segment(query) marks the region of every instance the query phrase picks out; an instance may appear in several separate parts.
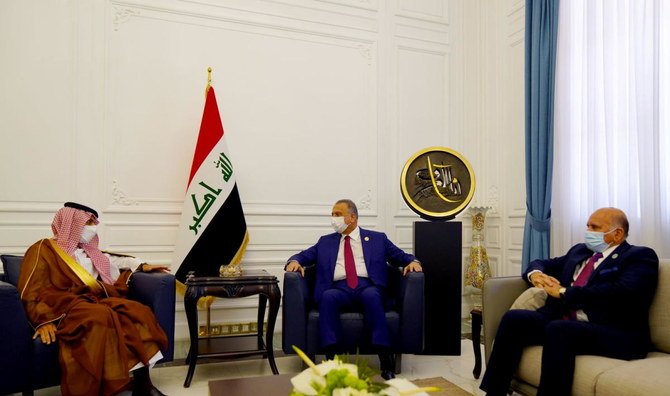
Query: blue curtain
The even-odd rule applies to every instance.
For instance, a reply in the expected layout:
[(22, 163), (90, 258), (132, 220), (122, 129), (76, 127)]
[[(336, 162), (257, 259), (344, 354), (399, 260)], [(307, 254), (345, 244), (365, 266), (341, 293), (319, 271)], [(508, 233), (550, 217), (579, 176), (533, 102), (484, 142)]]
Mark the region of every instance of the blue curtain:
[(522, 272), (533, 259), (549, 258), (553, 154), (553, 113), (555, 69), (559, 0), (526, 0), (525, 50), (525, 113), (526, 199), (527, 211), (525, 224), (522, 261)]

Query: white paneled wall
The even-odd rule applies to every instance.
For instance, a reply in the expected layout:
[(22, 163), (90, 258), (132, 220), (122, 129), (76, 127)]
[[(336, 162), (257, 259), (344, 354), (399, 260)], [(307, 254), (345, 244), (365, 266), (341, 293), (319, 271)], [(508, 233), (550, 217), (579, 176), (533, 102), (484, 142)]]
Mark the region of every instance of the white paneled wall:
[[(207, 67), (213, 67), (213, 80), (251, 237), (245, 260), (248, 267), (263, 268), (281, 277), (284, 260), (328, 231), (331, 202), (346, 196), (355, 200), (360, 208), (362, 226), (384, 231), (400, 246), (411, 251), (413, 213), (406, 207), (399, 192), (399, 176), (406, 158), (423, 147), (441, 145), (457, 149), (469, 159), (477, 175), (476, 204), (494, 206), (486, 233), (490, 258), (496, 274), (518, 273), (525, 207), (523, 164), (523, 57), (524, 1), (518, 0), (83, 0), (35, 1), (9, 0), (0, 3), (0, 89), (0, 123), (2, 155), (0, 202), (0, 252), (20, 254), (34, 241), (50, 234), (51, 215), (67, 200), (81, 201), (97, 208), (103, 222), (100, 231), (104, 247), (133, 254), (155, 263), (170, 264), (180, 212), (203, 107)], [(215, 302), (212, 320), (218, 322), (247, 322), (255, 319), (255, 298)], [(188, 338), (183, 308), (178, 301), (177, 339)], [(464, 218), (464, 260), (470, 240), (469, 218)]]
[[(474, 200), (476, 204), (489, 206), (493, 208), (488, 214), (486, 242), (493, 274), (499, 276), (519, 274), (521, 266), (521, 253), (525, 215), (524, 134), (524, 54), (525, 0), (482, 1), (466, 2), (464, 17), (464, 56), (466, 64), (464, 98), (464, 129), (472, 131), (477, 137), (464, 143), (475, 146), (471, 149), (477, 154), (475, 169), (479, 168), (478, 177), (478, 191)], [(468, 242), (470, 235), (469, 229), (463, 239)]]

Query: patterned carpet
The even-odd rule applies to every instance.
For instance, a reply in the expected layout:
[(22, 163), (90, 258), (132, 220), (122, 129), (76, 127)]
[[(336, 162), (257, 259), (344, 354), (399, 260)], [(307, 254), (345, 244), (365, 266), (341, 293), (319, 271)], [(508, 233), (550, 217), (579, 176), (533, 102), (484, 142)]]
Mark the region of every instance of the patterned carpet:
[(442, 389), (437, 392), (432, 392), (428, 394), (431, 396), (473, 396), (468, 392), (454, 384), (441, 377), (433, 377), (435, 378), (417, 379), (411, 382), (420, 387), (434, 386)]

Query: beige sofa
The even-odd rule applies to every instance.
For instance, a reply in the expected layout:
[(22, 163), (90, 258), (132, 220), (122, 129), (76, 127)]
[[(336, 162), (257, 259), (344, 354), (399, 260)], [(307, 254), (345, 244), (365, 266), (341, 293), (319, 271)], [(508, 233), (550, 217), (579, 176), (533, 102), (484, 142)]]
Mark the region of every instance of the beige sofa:
[[(658, 288), (651, 308), (650, 317), (651, 335), (654, 351), (650, 352), (645, 359), (629, 361), (586, 355), (577, 357), (572, 394), (576, 396), (587, 395), (610, 396), (631, 396), (670, 395), (670, 260), (661, 260)], [(486, 361), (488, 362), (492, 345), (501, 317), (510, 307), (518, 296), (527, 288), (527, 284), (519, 277), (490, 278), (485, 284), (483, 290), (483, 319)], [(527, 395), (535, 395), (540, 377), (542, 346), (526, 347), (512, 386), (515, 391)]]

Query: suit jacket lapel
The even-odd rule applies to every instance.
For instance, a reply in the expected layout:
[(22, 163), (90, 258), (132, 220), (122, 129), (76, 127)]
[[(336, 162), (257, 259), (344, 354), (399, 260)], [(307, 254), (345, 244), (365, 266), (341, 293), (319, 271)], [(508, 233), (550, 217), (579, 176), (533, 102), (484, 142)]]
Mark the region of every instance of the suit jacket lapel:
[(625, 240), (609, 255), (603, 261), (594, 271), (589, 279), (589, 283), (593, 279), (604, 269), (617, 265), (620, 257), (623, 253), (629, 249), (630, 245)]
[(568, 279), (568, 284), (572, 284), (574, 280), (574, 275), (577, 267), (581, 265), (586, 260), (593, 255), (593, 252), (589, 250), (585, 247), (583, 252), (578, 253), (574, 258), (574, 260), (567, 269), (567, 273), (565, 275)]
[(370, 247), (368, 246), (370, 242), (368, 241), (370, 240), (368, 231), (361, 228), (360, 227), (360, 232), (361, 244), (363, 252), (364, 259), (366, 267), (367, 269), (367, 263), (369, 262), (369, 258), (370, 252), (369, 254)]
[(339, 244), (342, 236), (338, 233), (333, 233), (332, 237), (328, 238), (326, 242), (327, 244), (326, 249), (330, 252), (328, 256), (328, 264), (330, 273), (334, 275), (335, 267), (338, 254), (339, 250)]

